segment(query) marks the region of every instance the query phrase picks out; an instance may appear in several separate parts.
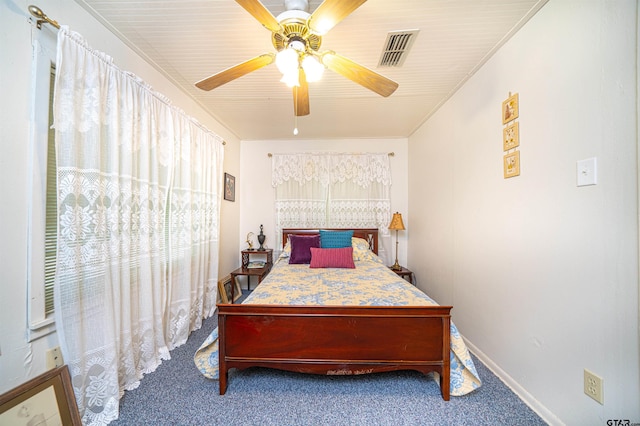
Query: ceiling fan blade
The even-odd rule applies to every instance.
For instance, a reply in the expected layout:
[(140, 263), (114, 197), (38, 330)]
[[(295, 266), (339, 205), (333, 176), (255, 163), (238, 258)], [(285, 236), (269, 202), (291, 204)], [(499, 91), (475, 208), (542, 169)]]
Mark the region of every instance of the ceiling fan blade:
[(397, 83), (347, 58), (332, 52), (325, 52), (322, 56), (322, 62), (331, 70), (357, 83), (366, 88), (375, 92), (384, 97), (390, 96), (398, 87)]
[(331, 29), (359, 7), (367, 0), (326, 0), (322, 3), (321, 3), (308, 19), (308, 25), (312, 32), (320, 35), (324, 35)]
[(300, 86), (298, 87), (294, 85), (293, 90), (294, 110), (295, 116), (302, 116), (309, 115), (310, 113), (308, 90), (308, 85), (305, 73), (301, 67), (299, 70), (299, 80)]
[(211, 90), (249, 73), (272, 63), (275, 59), (275, 55), (271, 53), (267, 54), (264, 54), (244, 62), (220, 72), (200, 81), (195, 83), (196, 87), (207, 91)]
[(267, 8), (258, 0), (236, 0), (236, 2), (248, 12), (266, 28), (273, 32), (279, 32), (281, 28), (277, 20)]

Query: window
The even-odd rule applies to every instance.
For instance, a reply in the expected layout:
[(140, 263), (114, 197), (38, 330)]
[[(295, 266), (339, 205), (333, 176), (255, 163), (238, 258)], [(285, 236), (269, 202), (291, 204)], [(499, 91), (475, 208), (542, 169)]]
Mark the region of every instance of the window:
[(52, 30), (43, 27), (41, 31), (34, 29), (32, 79), (33, 84), (32, 97), (30, 148), (30, 184), (28, 268), (28, 332), (30, 341), (55, 331), (53, 296), (56, 260), (57, 216), (56, 167), (54, 132), (52, 128), (52, 111), (55, 74), (56, 36)]
[(57, 187), (56, 164), (55, 137), (55, 132), (53, 128), (53, 100), (55, 76), (55, 67), (52, 63), (50, 70), (50, 81), (48, 119), (49, 125), (47, 143), (46, 184), (45, 229), (44, 242), (45, 250), (44, 275), (45, 315), (51, 315), (54, 311), (54, 303), (53, 296), (56, 266), (57, 234)]
[[(390, 196), (391, 176), (389, 158), (386, 153), (304, 153), (272, 154), (272, 184), (275, 189), (275, 207), (276, 229), (303, 227), (308, 228), (379, 228), (383, 237), (388, 237), (388, 227), (391, 209)], [(379, 255), (387, 262), (385, 249), (380, 248)]]

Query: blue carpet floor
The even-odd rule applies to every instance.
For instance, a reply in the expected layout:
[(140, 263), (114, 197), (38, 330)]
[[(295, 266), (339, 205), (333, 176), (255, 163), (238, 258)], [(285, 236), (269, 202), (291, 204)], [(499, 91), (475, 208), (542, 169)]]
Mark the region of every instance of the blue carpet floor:
[(542, 425), (546, 424), (503, 383), (474, 356), (474, 361), (483, 382), (482, 387), (464, 397), (453, 397), (447, 402), (442, 400), (439, 388), (436, 382), (417, 372), (395, 372), (348, 377), (307, 375), (257, 368), (242, 371), (232, 370), (229, 374), (229, 385), (226, 395), (220, 397), (218, 383), (201, 375), (193, 363), (193, 354), (216, 324), (216, 316), (205, 321), (202, 328), (192, 333), (187, 343), (171, 352), (171, 360), (164, 361), (155, 372), (146, 375), (137, 389), (126, 392), (120, 403), (120, 418), (111, 425), (390, 425)]

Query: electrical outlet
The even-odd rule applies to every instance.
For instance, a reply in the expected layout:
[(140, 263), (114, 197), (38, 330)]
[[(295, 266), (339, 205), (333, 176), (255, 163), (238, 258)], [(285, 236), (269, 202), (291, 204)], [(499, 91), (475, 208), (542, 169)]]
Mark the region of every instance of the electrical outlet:
[(584, 393), (593, 399), (601, 404), (604, 404), (603, 399), (603, 379), (586, 369), (584, 369)]
[(56, 348), (49, 349), (46, 353), (46, 368), (50, 369), (64, 365), (63, 364), (63, 360), (61, 352), (60, 347), (54, 347)]

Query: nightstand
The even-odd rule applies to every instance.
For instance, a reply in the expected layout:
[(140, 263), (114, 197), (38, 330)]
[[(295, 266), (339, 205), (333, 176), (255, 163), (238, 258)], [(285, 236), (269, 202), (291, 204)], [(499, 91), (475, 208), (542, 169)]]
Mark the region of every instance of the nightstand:
[(269, 264), (273, 264), (273, 249), (269, 249), (259, 250), (241, 250), (242, 258), (242, 268), (246, 268), (251, 259), (251, 256), (256, 255), (261, 255), (261, 260), (265, 260)]
[(395, 273), (413, 285), (415, 285), (413, 282), (413, 272), (402, 266), (400, 270), (394, 270), (392, 269)]
[[(273, 261), (273, 249), (266, 249), (264, 250), (242, 250), (242, 266), (230, 273), (231, 279), (231, 299), (230, 303), (233, 303), (235, 290), (236, 278), (238, 276), (247, 276), (248, 291), (250, 288), (250, 284), (251, 276), (258, 276), (258, 285), (270, 271)], [(249, 268), (248, 266), (253, 255), (261, 255), (261, 260), (266, 262), (263, 268)]]

